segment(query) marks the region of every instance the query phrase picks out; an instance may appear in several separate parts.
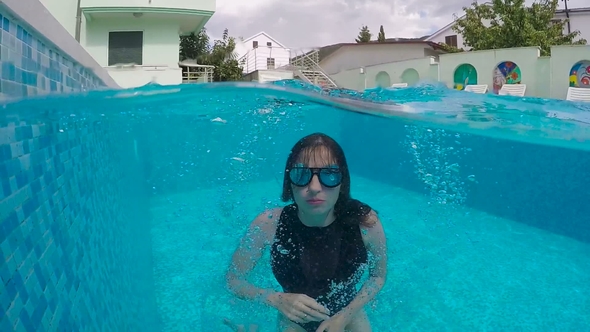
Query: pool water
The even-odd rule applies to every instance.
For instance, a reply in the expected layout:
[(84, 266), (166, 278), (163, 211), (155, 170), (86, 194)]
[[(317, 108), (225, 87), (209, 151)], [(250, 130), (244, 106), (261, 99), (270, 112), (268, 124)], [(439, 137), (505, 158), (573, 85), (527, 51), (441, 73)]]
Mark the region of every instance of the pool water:
[[(233, 298), (224, 287), (224, 275), (234, 249), (252, 219), (263, 210), (285, 204), (279, 201), (282, 173), (289, 150), (300, 137), (318, 131), (333, 136), (344, 148), (352, 174), (352, 196), (370, 204), (381, 216), (388, 242), (390, 261), (386, 286), (366, 308), (375, 331), (584, 331), (590, 326), (590, 214), (587, 189), (590, 185), (590, 106), (562, 101), (469, 94), (430, 84), (399, 90), (370, 90), (360, 93), (343, 90), (323, 91), (296, 81), (281, 81), (271, 85), (239, 84), (215, 84), (168, 87), (149, 86), (123, 91), (101, 91), (72, 96), (45, 97), (6, 104), (1, 117), (2, 158), (3, 183), (1, 248), (7, 263), (0, 269), (2, 279), (19, 281), (3, 283), (0, 301), (7, 313), (0, 326), (22, 326), (13, 330), (36, 330), (229, 331), (221, 322), (226, 317), (240, 324), (258, 324), (262, 331), (276, 331), (276, 311)], [(271, 273), (267, 251), (251, 277), (258, 286), (279, 288)], [(25, 229), (16, 238), (13, 220), (23, 215)]]
[[(388, 282), (377, 299), (367, 309), (375, 331), (444, 331), (583, 330), (590, 322), (587, 314), (590, 270), (590, 245), (513, 221), (468, 208), (450, 209), (434, 203), (422, 195), (367, 179), (353, 174), (355, 197), (371, 203), (380, 213), (389, 242), (391, 262)], [(203, 210), (207, 206), (218, 206), (219, 191), (210, 189), (165, 196), (153, 201), (152, 208), (156, 296), (165, 331), (216, 331), (224, 317), (240, 323), (256, 323), (265, 331), (274, 331), (276, 313), (262, 306), (236, 300), (225, 291), (223, 281), (225, 270), (241, 231), (260, 210), (280, 202), (269, 203), (256, 198), (277, 190), (276, 182), (271, 181), (238, 188), (240, 195), (255, 198), (245, 201), (241, 207)], [(265, 256), (253, 277), (260, 286), (277, 287), (276, 283), (270, 280), (269, 256)], [(213, 225), (203, 226), (204, 219)]]

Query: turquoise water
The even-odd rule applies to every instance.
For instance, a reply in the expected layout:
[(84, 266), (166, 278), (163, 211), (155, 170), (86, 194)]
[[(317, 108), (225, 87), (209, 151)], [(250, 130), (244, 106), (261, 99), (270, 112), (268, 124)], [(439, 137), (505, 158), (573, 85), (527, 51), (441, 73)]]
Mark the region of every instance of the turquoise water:
[[(372, 205), (381, 215), (389, 245), (390, 264), (387, 285), (367, 310), (375, 331), (526, 331), (535, 330), (584, 331), (590, 324), (590, 206), (587, 201), (590, 178), (590, 105), (562, 101), (469, 94), (430, 84), (399, 90), (372, 90), (359, 93), (343, 90), (322, 91), (295, 81), (282, 81), (272, 85), (218, 84), (165, 87), (148, 86), (133, 90), (93, 92), (78, 96), (38, 98), (5, 105), (1, 122), (3, 187), (1, 247), (7, 262), (22, 261), (22, 269), (7, 263), (0, 268), (1, 276), (21, 280), (0, 293), (8, 318), (53, 330), (229, 331), (221, 322), (226, 317), (240, 324), (258, 324), (262, 331), (275, 331), (275, 311), (233, 298), (224, 288), (224, 273), (237, 242), (251, 220), (263, 209), (279, 205), (282, 171), (289, 150), (300, 137), (319, 130), (333, 136), (345, 149), (352, 173), (352, 195)], [(266, 252), (252, 277), (259, 286), (275, 287)], [(11, 205), (24, 226), (13, 228)], [(34, 247), (40, 254), (25, 256), (22, 247)]]

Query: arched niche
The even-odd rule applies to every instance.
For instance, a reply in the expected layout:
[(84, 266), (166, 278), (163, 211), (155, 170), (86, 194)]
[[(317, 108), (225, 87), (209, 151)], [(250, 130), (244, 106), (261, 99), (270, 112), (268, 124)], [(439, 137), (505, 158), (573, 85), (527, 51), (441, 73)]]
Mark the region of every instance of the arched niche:
[(409, 85), (413, 85), (419, 82), (420, 78), (419, 73), (413, 68), (408, 68), (402, 73), (401, 78), (403, 83), (407, 83)]
[(478, 76), (476, 68), (472, 65), (468, 63), (460, 64), (455, 70), (454, 75), (454, 88), (458, 90), (464, 90), (467, 85), (476, 85), (478, 81)]
[(574, 64), (571, 69), (569, 75), (569, 86), (579, 88), (590, 88), (590, 60), (582, 60)]
[(387, 72), (383, 71), (381, 71), (376, 75), (375, 80), (375, 81), (378, 87), (385, 88), (387, 88), (391, 86), (391, 80), (390, 76)]
[(504, 61), (497, 64), (493, 70), (493, 91), (496, 95), (504, 84), (521, 84), (522, 80), (522, 76), (521, 71), (518, 65), (511, 61)]

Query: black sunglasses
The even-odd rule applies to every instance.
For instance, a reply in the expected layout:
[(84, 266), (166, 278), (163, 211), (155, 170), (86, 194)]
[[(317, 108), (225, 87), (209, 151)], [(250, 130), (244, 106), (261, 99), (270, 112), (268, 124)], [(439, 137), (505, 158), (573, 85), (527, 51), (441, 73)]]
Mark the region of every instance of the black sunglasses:
[(332, 188), (336, 187), (340, 185), (342, 181), (342, 173), (338, 167), (312, 168), (300, 166), (296, 166), (288, 170), (291, 183), (296, 186), (301, 187), (307, 186), (311, 182), (313, 175), (317, 175), (320, 183), (324, 186), (328, 188)]

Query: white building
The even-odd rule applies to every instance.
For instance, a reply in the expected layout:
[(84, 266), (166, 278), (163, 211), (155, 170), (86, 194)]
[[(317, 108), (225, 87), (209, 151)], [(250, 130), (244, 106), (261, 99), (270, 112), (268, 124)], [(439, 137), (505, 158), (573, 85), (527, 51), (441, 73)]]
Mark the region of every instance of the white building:
[(319, 66), (329, 75), (335, 74), (352, 69), (375, 65), (409, 60), (414, 59), (422, 59), (425, 57), (433, 57), (437, 58), (439, 54), (445, 53), (438, 44), (421, 40), (392, 38), (382, 42), (358, 43), (345, 43), (330, 45), (319, 50)]
[(52, 14), (100, 65), (104, 67), (118, 84), (124, 88), (141, 86), (153, 82), (164, 85), (182, 83), (182, 72), (179, 66), (179, 36), (200, 30), (215, 12), (217, 0), (42, 0), (43, 4)]
[[(569, 17), (570, 21), (564, 28), (564, 33), (569, 33), (577, 30), (581, 32), (579, 37), (590, 41), (590, 7), (586, 7), (584, 8), (580, 8), (568, 9), (567, 12), (563, 9), (557, 10), (555, 15), (554, 20), (564, 20)], [(463, 37), (452, 30), (455, 20), (434, 33), (425, 40), (440, 43), (444, 43), (458, 48), (468, 50), (469, 48), (464, 43)]]
[(236, 51), (240, 59), (244, 61), (243, 65), (244, 69), (244, 74), (248, 74), (260, 70), (273, 70), (289, 64), (290, 58), (290, 49), (289, 49), (265, 32), (259, 32), (253, 36), (243, 40), (236, 47)]
[(587, 42), (590, 41), (590, 7), (580, 8), (568, 9), (567, 12), (564, 9), (556, 11), (554, 19), (557, 20), (564, 20), (568, 18), (570, 20), (569, 24), (566, 24), (564, 28), (564, 33), (570, 33), (577, 30), (581, 32), (579, 38), (586, 39)]

